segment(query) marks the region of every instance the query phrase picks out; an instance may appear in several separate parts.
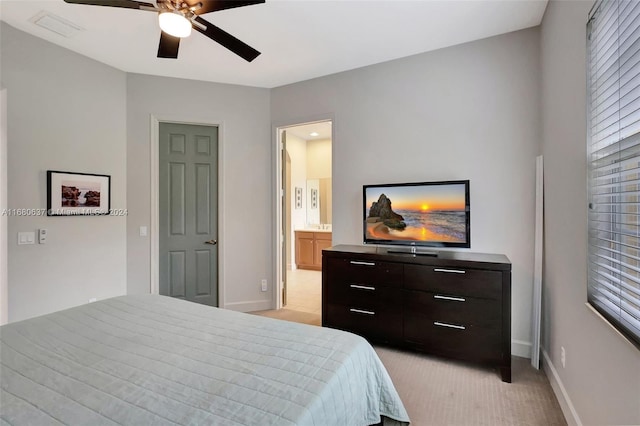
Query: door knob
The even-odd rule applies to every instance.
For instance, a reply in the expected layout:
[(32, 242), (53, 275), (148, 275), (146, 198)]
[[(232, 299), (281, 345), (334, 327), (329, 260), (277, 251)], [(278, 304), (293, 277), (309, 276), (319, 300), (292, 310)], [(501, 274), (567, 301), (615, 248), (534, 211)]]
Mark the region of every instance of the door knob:
[(212, 240), (214, 239), (207, 241), (206, 240), (205, 244), (214, 245), (218, 244), (217, 243), (217, 240)]

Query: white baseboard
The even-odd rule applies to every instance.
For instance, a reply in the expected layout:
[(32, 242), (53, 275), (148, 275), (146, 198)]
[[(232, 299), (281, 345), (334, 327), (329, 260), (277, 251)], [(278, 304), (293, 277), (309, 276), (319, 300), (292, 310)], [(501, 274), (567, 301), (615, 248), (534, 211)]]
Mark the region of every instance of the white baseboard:
[(544, 347), (542, 348), (543, 360), (543, 369), (549, 380), (555, 395), (558, 400), (565, 418), (568, 424), (569, 425), (582, 426), (582, 423), (562, 382), (558, 373)]
[(515, 356), (526, 358), (531, 358), (531, 346), (532, 346), (531, 342), (520, 341), (518, 340), (511, 340), (511, 354)]
[(249, 301), (239, 302), (225, 303), (224, 306), (225, 309), (242, 312), (249, 312), (274, 309), (273, 308), (270, 300), (257, 300), (255, 301)]

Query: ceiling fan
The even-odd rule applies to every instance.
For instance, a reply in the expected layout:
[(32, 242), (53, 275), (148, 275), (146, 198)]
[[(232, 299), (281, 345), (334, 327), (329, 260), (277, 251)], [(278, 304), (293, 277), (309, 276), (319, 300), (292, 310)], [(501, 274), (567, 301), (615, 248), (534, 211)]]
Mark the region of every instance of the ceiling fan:
[(180, 39), (189, 36), (192, 28), (223, 46), (249, 62), (256, 58), (261, 53), (225, 31), (201, 18), (199, 15), (226, 9), (263, 3), (266, 0), (153, 0), (149, 3), (130, 0), (63, 0), (67, 3), (125, 8), (158, 12), (161, 33), (157, 57), (177, 59)]

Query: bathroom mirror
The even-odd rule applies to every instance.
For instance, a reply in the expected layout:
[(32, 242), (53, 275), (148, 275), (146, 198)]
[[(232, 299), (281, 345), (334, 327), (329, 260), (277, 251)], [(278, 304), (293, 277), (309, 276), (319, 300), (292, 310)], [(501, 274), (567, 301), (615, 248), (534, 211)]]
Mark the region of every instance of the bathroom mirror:
[(307, 224), (311, 225), (322, 224), (331, 224), (332, 197), (331, 188), (331, 178), (322, 178), (318, 179), (307, 179), (306, 200)]

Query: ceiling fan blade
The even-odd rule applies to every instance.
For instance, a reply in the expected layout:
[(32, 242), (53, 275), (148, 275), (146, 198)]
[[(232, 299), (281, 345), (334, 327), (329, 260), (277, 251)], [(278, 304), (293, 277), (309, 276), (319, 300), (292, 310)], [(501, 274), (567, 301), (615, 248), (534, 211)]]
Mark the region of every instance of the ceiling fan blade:
[(190, 6), (194, 6), (198, 4), (198, 3), (202, 3), (202, 7), (199, 8), (194, 11), (195, 14), (200, 15), (211, 12), (233, 8), (252, 5), (258, 4), (265, 3), (265, 0), (186, 0), (185, 2)]
[(234, 53), (238, 55), (247, 61), (250, 62), (260, 55), (260, 52), (241, 41), (235, 37), (216, 26), (197, 16), (195, 20), (207, 29), (203, 29), (196, 25), (193, 25), (193, 29), (201, 33), (220, 44)]
[(175, 37), (165, 33), (166, 32), (161, 31), (161, 33), (157, 56), (159, 58), (165, 58), (176, 59), (178, 56), (178, 54), (180, 39), (179, 37)]
[(150, 8), (155, 9), (154, 4), (134, 1), (126, 0), (64, 0), (66, 3), (75, 4), (89, 5), (104, 6), (124, 8), (137, 9), (141, 9), (141, 6), (146, 8)]

